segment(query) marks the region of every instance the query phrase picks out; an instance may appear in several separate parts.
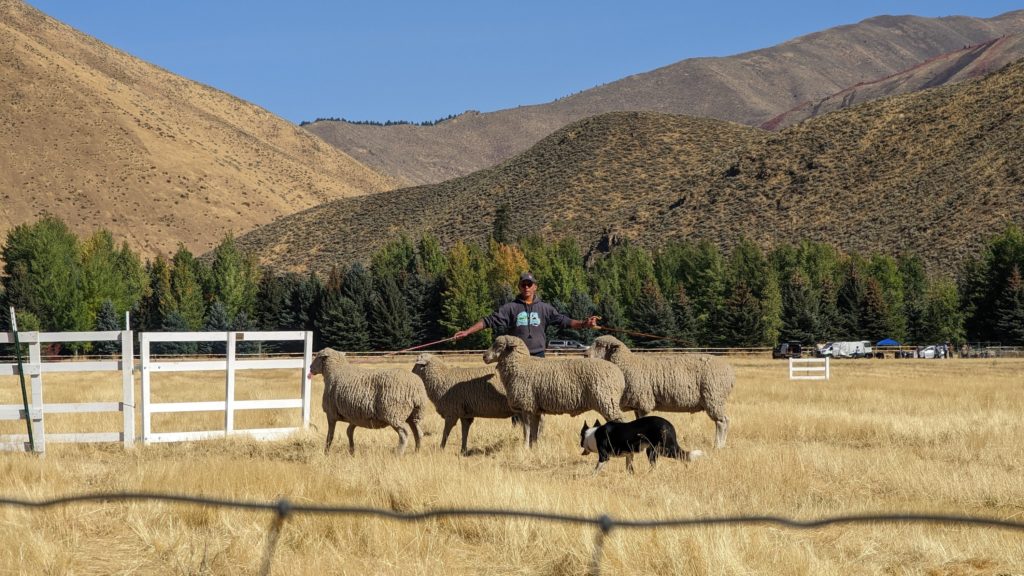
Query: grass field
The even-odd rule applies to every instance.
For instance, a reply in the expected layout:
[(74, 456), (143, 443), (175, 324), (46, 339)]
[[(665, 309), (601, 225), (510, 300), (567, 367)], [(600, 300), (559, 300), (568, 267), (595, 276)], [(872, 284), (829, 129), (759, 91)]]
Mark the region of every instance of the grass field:
[[(325, 420), (319, 406), (321, 378), (314, 380), (313, 429), (276, 443), (239, 440), (144, 446), (48, 444), (46, 458), (14, 453), (0, 455), (0, 496), (37, 499), (96, 491), (155, 491), (259, 501), (287, 498), (296, 503), (370, 506), (405, 512), (441, 507), (493, 507), (642, 519), (775, 514), (800, 519), (873, 512), (970, 514), (1019, 521), (1024, 517), (1024, 360), (883, 360), (834, 362), (831, 382), (788, 382), (784, 362), (736, 357), (738, 382), (730, 403), (731, 425), (727, 449), (712, 449), (714, 426), (704, 415), (670, 415), (685, 447), (705, 449), (709, 456), (690, 464), (667, 460), (652, 471), (640, 460), (636, 476), (627, 476), (623, 459), (614, 460), (597, 477), (591, 475), (597, 456), (580, 457), (577, 442), (584, 417), (549, 416), (538, 449), (526, 451), (508, 421), (477, 420), (472, 429), (469, 457), (458, 457), (456, 436), (444, 454), (438, 448), (442, 419), (431, 413), (423, 450), (397, 458), (392, 451), (398, 437), (391, 430), (358, 430), (356, 457), (347, 455), (343, 433), (328, 456), (322, 453)], [(605, 540), (601, 570), (609, 574), (1024, 574), (1024, 533), (963, 526), (884, 524), (797, 530), (772, 526), (664, 529), (657, 531), (613, 530)], [(0, 574), (251, 574), (258, 571), (272, 514), (175, 504), (103, 502), (41, 511), (0, 507)], [(535, 521), (480, 518), (409, 523), (354, 517), (293, 516), (285, 523), (274, 559), (273, 574), (584, 574), (596, 537), (594, 529)], [(120, 390), (118, 375), (45, 375), (46, 401), (116, 401)], [(162, 400), (214, 400), (223, 390), (223, 376), (177, 373), (154, 379), (155, 395)], [(239, 377), (238, 398), (296, 397), (298, 374), (259, 372)], [(120, 415), (47, 415), (47, 432), (115, 430)], [(159, 432), (222, 426), (222, 414), (167, 415), (153, 422)], [(299, 423), (298, 410), (239, 414), (237, 427), (285, 426)], [(16, 378), (1, 378), (0, 403), (20, 403)], [(21, 433), (17, 422), (3, 422), (0, 433)]]

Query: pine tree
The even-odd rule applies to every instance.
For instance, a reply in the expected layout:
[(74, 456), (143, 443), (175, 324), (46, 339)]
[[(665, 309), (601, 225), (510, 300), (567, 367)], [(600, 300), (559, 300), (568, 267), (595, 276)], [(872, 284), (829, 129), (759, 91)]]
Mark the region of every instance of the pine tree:
[(903, 302), (902, 307), (906, 325), (905, 341), (918, 343), (930, 341), (924, 334), (923, 318), (925, 297), (928, 286), (927, 276), (923, 261), (915, 255), (902, 255), (897, 259), (903, 285)]
[(256, 295), (258, 290), (260, 272), (253, 258), (239, 249), (233, 238), (229, 233), (213, 251), (213, 262), (210, 270), (207, 291), (209, 300), (219, 299), (224, 306), (229, 318), (234, 319), (243, 311), (250, 318), (255, 316)]
[(342, 351), (365, 351), (370, 349), (370, 343), (368, 325), (365, 313), (362, 307), (337, 291), (329, 291), (325, 293), (316, 323), (318, 333), (321, 346), (329, 347)]
[(375, 291), (371, 301), (371, 314), (370, 318), (373, 329), (370, 333), (370, 342), (374, 349), (392, 351), (404, 349), (412, 345), (413, 331), (409, 313), (406, 307), (405, 300), (394, 278), (389, 277), (376, 280)]
[[(102, 302), (96, 316), (96, 320), (95, 331), (117, 331), (121, 330), (118, 314), (111, 299), (107, 299)], [(116, 341), (100, 341), (94, 343), (93, 349), (95, 353), (102, 355), (113, 355), (120, 352), (120, 344)]]
[(512, 220), (511, 217), (511, 208), (507, 202), (502, 202), (497, 207), (492, 227), (492, 232), (491, 239), (499, 244), (510, 245), (515, 241), (511, 229)]
[[(208, 308), (204, 320), (203, 331), (224, 333), (232, 329), (232, 319), (226, 306), (218, 299), (214, 299)], [(204, 353), (222, 355), (226, 354), (226, 342), (202, 342), (199, 349)]]
[(1024, 345), (1024, 281), (1022, 277), (1020, 267), (1014, 266), (1011, 270), (1004, 289), (996, 303), (995, 310), (997, 334), (1003, 344), (1017, 346)]
[(631, 323), (638, 331), (654, 335), (667, 337), (663, 339), (641, 339), (638, 346), (647, 348), (670, 347), (675, 345), (672, 339), (676, 334), (677, 330), (674, 314), (670, 305), (661, 293), (657, 283), (652, 279), (646, 283), (640, 296), (631, 310), (632, 319)]
[(170, 275), (170, 287), (169, 300), (173, 303), (173, 307), (182, 318), (190, 331), (198, 331), (204, 326), (205, 304), (202, 286), (199, 279), (202, 273), (198, 271), (201, 265), (184, 246), (180, 246), (172, 260), (172, 267)]
[(809, 344), (814, 343), (820, 336), (819, 299), (811, 288), (810, 283), (802, 270), (792, 267), (789, 278), (782, 286), (782, 327), (779, 338), (783, 341), (797, 341)]
[(944, 278), (931, 278), (923, 298), (921, 318), (921, 338), (918, 342), (925, 343), (930, 342), (934, 343), (939, 342), (960, 343), (964, 342), (964, 314), (960, 306), (960, 299), (956, 284), (952, 280)]
[(745, 281), (741, 280), (733, 286), (729, 296), (725, 301), (722, 312), (723, 318), (723, 339), (719, 343), (727, 346), (750, 347), (764, 345), (764, 326), (761, 305), (751, 289), (746, 285)]

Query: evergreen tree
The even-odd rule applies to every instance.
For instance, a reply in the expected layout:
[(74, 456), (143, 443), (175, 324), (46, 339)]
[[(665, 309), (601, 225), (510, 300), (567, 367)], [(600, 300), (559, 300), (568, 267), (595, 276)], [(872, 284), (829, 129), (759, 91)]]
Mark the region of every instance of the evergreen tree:
[(653, 278), (646, 283), (640, 296), (631, 310), (632, 318), (631, 324), (639, 331), (649, 334), (668, 337), (664, 339), (640, 339), (638, 346), (647, 348), (670, 347), (675, 345), (672, 339), (676, 334), (677, 328), (673, 311), (669, 303), (661, 293), (661, 292)]
[(892, 315), (890, 309), (890, 302), (885, 298), (884, 291), (879, 281), (875, 278), (867, 278), (864, 285), (863, 297), (861, 301), (860, 320), (860, 329), (857, 338), (867, 339), (872, 341), (876, 341), (892, 336), (890, 329), (890, 320)]
[(379, 350), (394, 351), (404, 349), (412, 345), (413, 331), (409, 313), (406, 307), (406, 303), (397, 283), (393, 277), (375, 280), (376, 289), (371, 302), (371, 324), (370, 341), (372, 346)]
[(819, 298), (812, 289), (809, 280), (801, 269), (794, 267), (789, 267), (790, 273), (787, 280), (782, 286), (782, 327), (780, 333), (780, 339), (784, 341), (797, 341), (808, 344), (814, 343), (820, 337)]
[(694, 308), (684, 286), (679, 285), (676, 290), (676, 297), (671, 303), (674, 318), (676, 325), (676, 333), (677, 339), (676, 346), (683, 346), (692, 347), (697, 345), (697, 340), (700, 329), (697, 322)]
[(721, 339), (718, 343), (727, 346), (750, 347), (765, 345), (763, 340), (765, 331), (763, 312), (761, 304), (744, 280), (739, 280), (731, 289), (722, 309), (724, 331)]
[(837, 314), (834, 336), (833, 337), (840, 340), (852, 340), (861, 338), (863, 330), (861, 314), (865, 307), (865, 279), (861, 270), (861, 261), (854, 257), (845, 262), (842, 283), (837, 292), (836, 304)]
[[(584, 290), (575, 290), (569, 301), (564, 308), (558, 308), (570, 317), (578, 319), (584, 319), (596, 314), (596, 306), (589, 294)], [(574, 339), (587, 344), (591, 343), (595, 337), (594, 330), (583, 329), (577, 330), (568, 328), (563, 330), (567, 338)]]
[[(723, 318), (743, 319), (743, 314), (737, 315), (738, 311), (735, 307), (738, 298), (746, 289), (757, 303), (761, 313), (757, 324), (763, 332), (753, 340), (759, 345), (773, 345), (778, 339), (781, 322), (782, 302), (778, 279), (774, 268), (768, 261), (759, 247), (751, 241), (744, 239), (735, 246), (729, 260), (728, 278), (733, 308)], [(726, 326), (726, 334), (736, 335), (744, 332), (745, 326)], [(737, 289), (742, 284), (743, 290)]]
[(925, 331), (923, 320), (925, 296), (928, 289), (928, 280), (923, 261), (915, 255), (901, 255), (897, 260), (903, 286), (903, 303), (902, 307), (906, 325), (906, 335), (904, 340), (908, 342), (922, 343), (930, 340), (925, 337)]
[[(110, 299), (106, 299), (102, 303), (96, 316), (96, 320), (95, 331), (117, 331), (121, 330), (118, 314), (113, 303)], [(93, 349), (95, 353), (102, 355), (113, 355), (120, 352), (120, 344), (116, 341), (100, 341), (94, 343)]]
[(299, 330), (291, 304), (293, 294), (302, 283), (302, 279), (293, 273), (289, 273), (282, 276), (275, 276), (268, 274), (264, 274), (259, 285), (257, 300), (259, 304), (257, 313), (256, 324), (258, 329), (271, 331), (282, 330)]
[(968, 339), (986, 341), (999, 340), (1001, 332), (998, 326), (997, 302), (1005, 292), (1010, 277), (1015, 266), (1019, 269), (1024, 269), (1024, 232), (1018, 226), (1009, 226), (1003, 233), (993, 238), (988, 244), (981, 258), (974, 262), (968, 262), (961, 276), (963, 279), (961, 289), (967, 314), (965, 324)]
[[(227, 308), (219, 299), (214, 299), (207, 309), (202, 327), (202, 331), (224, 333), (232, 329), (232, 319), (229, 315)], [(226, 342), (203, 342), (199, 344), (199, 351), (205, 354), (226, 355)], [(177, 315), (177, 312), (172, 313)]]
[(1011, 271), (1006, 283), (1004, 290), (996, 302), (995, 313), (996, 333), (1001, 343), (1005, 345), (1019, 346), (1024, 345), (1024, 281), (1022, 277), (1020, 267), (1014, 266)]
[[(154, 352), (159, 354), (182, 355), (193, 355), (197, 353), (199, 349), (196, 342), (162, 342), (153, 344)], [(160, 327), (160, 331), (167, 332), (186, 332), (190, 330), (185, 320), (176, 310), (173, 310), (163, 317), (163, 322)]]
[(338, 291), (327, 291), (324, 296), (316, 323), (321, 346), (333, 348), (342, 351), (365, 351), (370, 349), (369, 329), (365, 313), (362, 307)]

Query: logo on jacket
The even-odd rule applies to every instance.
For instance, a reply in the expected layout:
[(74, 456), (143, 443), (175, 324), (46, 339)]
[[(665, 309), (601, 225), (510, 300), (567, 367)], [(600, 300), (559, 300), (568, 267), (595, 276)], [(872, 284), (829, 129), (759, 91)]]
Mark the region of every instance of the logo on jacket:
[(535, 312), (528, 312), (524, 311), (517, 314), (516, 319), (516, 326), (540, 326), (540, 320), (539, 313)]

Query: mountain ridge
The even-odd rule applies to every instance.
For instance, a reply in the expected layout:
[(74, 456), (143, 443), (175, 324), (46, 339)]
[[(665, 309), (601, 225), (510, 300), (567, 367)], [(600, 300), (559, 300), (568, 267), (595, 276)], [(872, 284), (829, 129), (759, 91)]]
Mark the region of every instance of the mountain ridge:
[(991, 40), (1005, 33), (1024, 32), (1024, 9), (986, 19), (957, 16), (930, 18), (911, 16), (882, 16), (801, 36), (778, 45), (724, 57), (691, 58), (604, 84), (547, 103), (527, 105), (488, 113), (469, 112), (432, 126), (370, 126), (328, 121), (310, 123), (304, 127), (363, 162), (410, 185), (439, 182), (491, 166), (520, 153), (560, 127), (587, 116), (613, 111), (648, 111), (699, 116), (759, 125), (805, 102), (820, 100), (854, 85), (895, 74), (930, 58)]
[(0, 141), (7, 152), (0, 163), (0, 236), (15, 226), (49, 214), (61, 217), (80, 235), (104, 226), (146, 256), (173, 252), (180, 242), (197, 253), (213, 247), (225, 234), (237, 234), (291, 212), (332, 199), (393, 188), (397, 182), (365, 166), (311, 134), (237, 97), (174, 75), (105, 44), (55, 20), (19, 0), (0, 0), (0, 91), (6, 95), (0, 103)]
[(401, 234), (433, 233), (447, 246), (458, 240), (485, 241), (499, 205), (508, 204), (512, 235), (541, 234), (552, 239), (571, 236), (587, 247), (610, 229), (649, 248), (670, 240), (710, 240), (727, 249), (744, 236), (766, 246), (806, 239), (830, 242), (847, 251), (915, 251), (935, 269), (950, 270), (977, 251), (987, 237), (1011, 223), (1024, 225), (1024, 108), (1024, 61), (1019, 61), (978, 80), (872, 101), (817, 117), (775, 133), (724, 121), (650, 113), (613, 113), (585, 119), (559, 130), (525, 152), (497, 166), (436, 185), (407, 188), (361, 198), (334, 201), (253, 231), (238, 240), (273, 270), (320, 270), (366, 258), (379, 246)]

